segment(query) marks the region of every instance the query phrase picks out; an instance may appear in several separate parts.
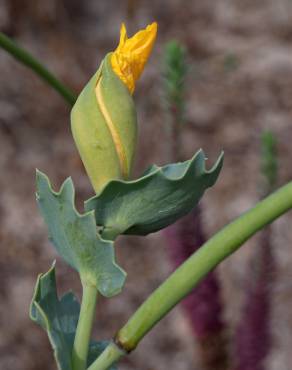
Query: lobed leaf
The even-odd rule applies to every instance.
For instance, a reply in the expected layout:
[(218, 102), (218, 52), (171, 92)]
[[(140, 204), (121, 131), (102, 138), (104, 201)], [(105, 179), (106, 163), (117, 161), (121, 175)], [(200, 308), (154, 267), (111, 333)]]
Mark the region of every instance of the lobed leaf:
[(39, 171), (37, 171), (37, 201), (43, 217), (47, 225), (50, 237), (57, 251), (64, 259), (69, 264), (78, 271), (83, 281), (96, 286), (97, 290), (104, 296), (109, 297), (114, 295), (120, 292), (125, 280), (126, 274), (115, 262), (113, 241), (103, 240), (97, 232), (94, 215), (94, 212), (88, 212), (82, 215), (77, 212), (74, 203), (75, 192), (72, 180), (69, 178), (64, 182), (59, 192), (54, 192), (47, 176)]
[(192, 159), (181, 163), (172, 164), (161, 167), (155, 165), (149, 168), (139, 179), (131, 181), (115, 180), (108, 183), (100, 193), (86, 202), (85, 207), (86, 211), (94, 210), (97, 225), (103, 227), (102, 235), (113, 235), (126, 234), (145, 235), (159, 230), (173, 223), (178, 219), (192, 210), (197, 204), (207, 188), (213, 186), (217, 179), (223, 164), (223, 152), (219, 157), (215, 164), (210, 170), (206, 170), (205, 165), (205, 153), (201, 150), (196, 153)]
[[(31, 319), (42, 327), (47, 333), (54, 352), (54, 356), (59, 370), (72, 370), (71, 358), (76, 329), (80, 310), (79, 302), (73, 293), (69, 292), (62, 296), (60, 300), (58, 299), (55, 274), (55, 268), (54, 264), (47, 273), (39, 274), (30, 308), (30, 315)], [(88, 366), (99, 356), (108, 344), (108, 341), (102, 341), (98, 342), (91, 342), (89, 349), (88, 360)], [(116, 367), (111, 367), (110, 370), (116, 370)]]

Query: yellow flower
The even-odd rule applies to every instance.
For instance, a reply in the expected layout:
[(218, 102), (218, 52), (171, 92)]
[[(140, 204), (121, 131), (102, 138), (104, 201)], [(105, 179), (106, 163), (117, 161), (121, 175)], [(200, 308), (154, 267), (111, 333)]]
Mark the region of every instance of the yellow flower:
[(88, 175), (97, 194), (99, 194), (108, 182), (117, 179), (129, 179), (134, 160), (137, 138), (137, 118), (135, 106), (132, 94), (134, 90), (136, 81), (141, 74), (153, 47), (157, 30), (157, 24), (153, 23), (132, 37), (128, 39), (125, 26), (121, 25), (120, 43), (116, 50), (106, 55), (99, 68), (81, 92), (71, 112), (71, 126), (74, 139)]
[(132, 95), (134, 91), (136, 82), (139, 78), (150, 55), (157, 33), (157, 23), (153, 22), (152, 24), (147, 26), (146, 29), (141, 30), (132, 37), (128, 39), (126, 28), (124, 24), (121, 25), (120, 36), (120, 41), (116, 50), (112, 53), (111, 60), (112, 67), (117, 76), (125, 83)]

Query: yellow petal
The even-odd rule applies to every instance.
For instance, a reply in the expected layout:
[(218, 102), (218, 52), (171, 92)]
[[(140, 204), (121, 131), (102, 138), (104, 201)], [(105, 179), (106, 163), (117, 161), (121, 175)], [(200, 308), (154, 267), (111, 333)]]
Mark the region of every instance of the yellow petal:
[(120, 36), (120, 42), (116, 50), (112, 53), (111, 60), (112, 67), (114, 71), (125, 84), (132, 94), (134, 91), (136, 82), (139, 78), (151, 53), (156, 38), (157, 30), (157, 23), (153, 22), (152, 24), (147, 26), (146, 29), (141, 30), (132, 37), (128, 39), (126, 28), (124, 24), (121, 25)]

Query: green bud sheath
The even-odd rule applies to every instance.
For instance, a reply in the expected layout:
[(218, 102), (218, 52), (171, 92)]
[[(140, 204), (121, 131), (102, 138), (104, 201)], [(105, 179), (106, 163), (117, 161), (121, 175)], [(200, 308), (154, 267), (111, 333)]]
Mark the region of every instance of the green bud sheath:
[(110, 180), (117, 179), (126, 179), (129, 177), (133, 162), (137, 137), (137, 121), (136, 112), (133, 99), (127, 87), (114, 72), (112, 69), (110, 58), (112, 53), (108, 53), (98, 70), (85, 87), (79, 96), (71, 112), (71, 127), (73, 136), (80, 155), (92, 184), (96, 193), (99, 193), (102, 189)]

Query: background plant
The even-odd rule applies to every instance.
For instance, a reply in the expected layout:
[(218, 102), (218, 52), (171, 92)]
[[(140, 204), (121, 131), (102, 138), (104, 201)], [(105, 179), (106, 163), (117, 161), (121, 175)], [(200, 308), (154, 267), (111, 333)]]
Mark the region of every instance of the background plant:
[[(264, 370), (267, 366), (267, 357), (272, 347), (271, 326), (272, 300), (274, 279), (276, 266), (274, 253), (273, 238), (273, 231), (272, 224), (262, 231), (260, 235), (258, 248), (255, 252), (255, 256), (251, 262), (246, 281), (246, 300), (240, 323), (236, 334), (236, 369), (241, 370)], [(261, 136), (261, 172), (262, 176), (259, 188), (262, 197), (273, 191), (277, 182), (277, 159), (276, 136), (270, 131), (265, 131)]]
[[(260, 235), (259, 250), (256, 250), (246, 280), (246, 300), (240, 323), (235, 336), (236, 348), (234, 361), (237, 365), (236, 369), (245, 370), (264, 369), (267, 356), (271, 349), (271, 314), (272, 284), (275, 271), (275, 265), (273, 248), (272, 227), (268, 226)], [(215, 272), (211, 272), (199, 285), (182, 303), (189, 319), (200, 348), (200, 354), (203, 365), (206, 369), (229, 369), (228, 361), (229, 351), (232, 346), (232, 335), (227, 345), (226, 336), (227, 332), (222, 320), (224, 308), (220, 296), (220, 284)], [(168, 119), (166, 127), (170, 141), (170, 149), (171, 157), (177, 160), (181, 159), (183, 150), (182, 132), (186, 123), (185, 100), (185, 95), (187, 76), (186, 49), (175, 40), (165, 46), (163, 70), (164, 103)], [(198, 205), (192, 212), (174, 225), (165, 230), (171, 260), (176, 268), (207, 240), (203, 229), (202, 206)], [(261, 149), (260, 158), (262, 175), (258, 190), (263, 198), (275, 189), (277, 174), (276, 139), (272, 132), (265, 130), (261, 136)]]
[[(203, 369), (228, 369), (228, 353), (226, 343), (226, 331), (223, 319), (220, 285), (216, 272), (212, 271), (206, 277), (189, 295), (182, 303), (183, 308), (188, 316), (192, 330), (199, 346)], [(176, 41), (171, 41), (165, 47), (163, 65), (163, 85), (164, 101), (167, 117), (165, 128), (168, 134), (170, 158), (175, 161), (183, 160), (183, 146), (182, 133), (186, 124), (185, 98), (187, 88), (186, 84), (188, 73), (186, 49)], [(175, 269), (179, 266), (207, 241), (203, 225), (203, 210), (200, 204), (186, 216), (165, 230), (168, 252)]]

